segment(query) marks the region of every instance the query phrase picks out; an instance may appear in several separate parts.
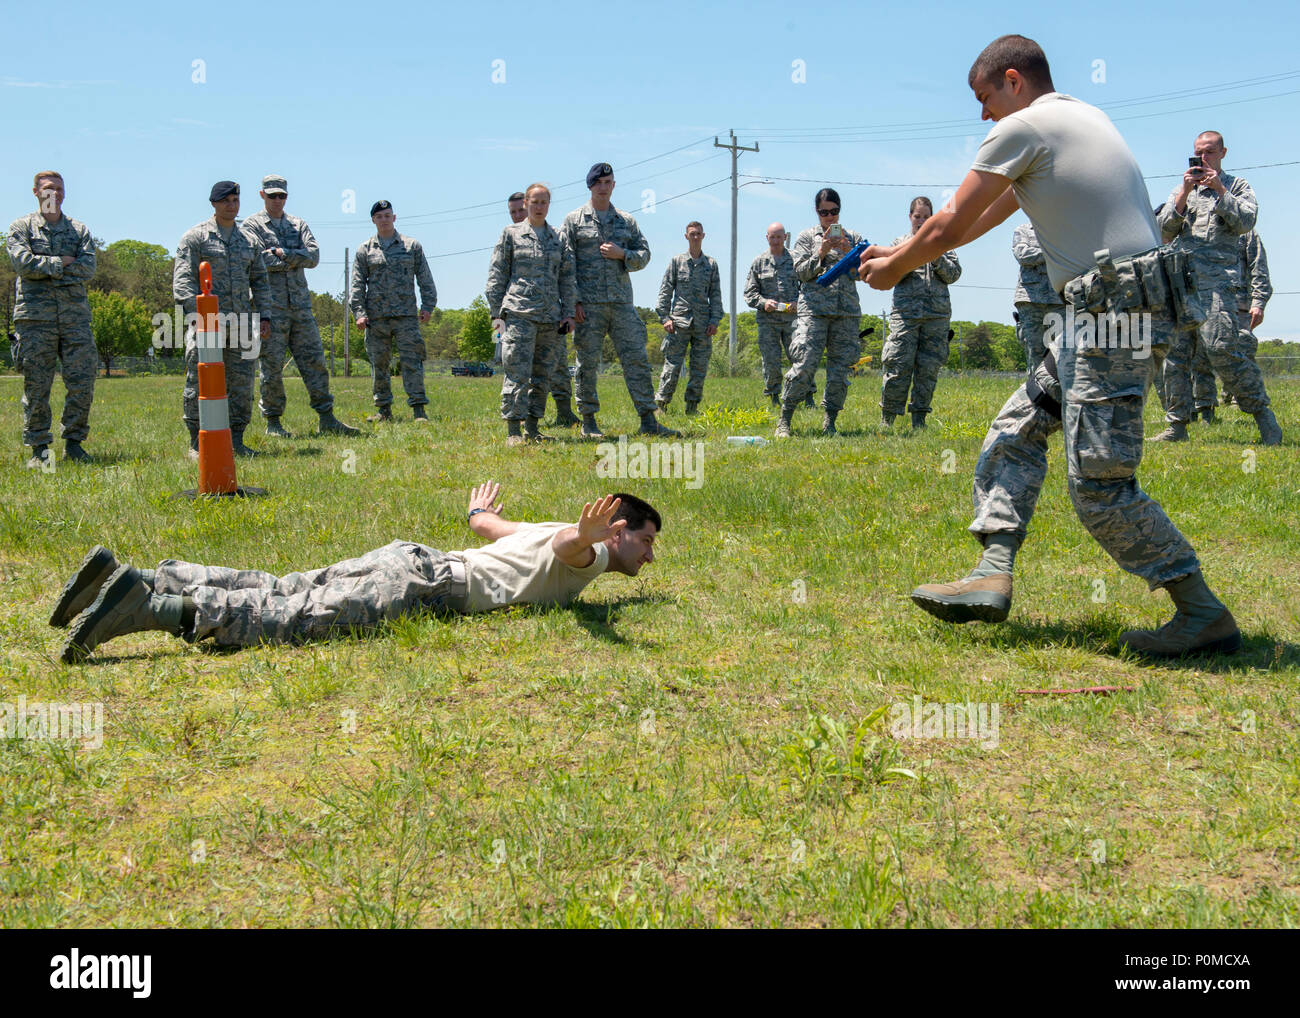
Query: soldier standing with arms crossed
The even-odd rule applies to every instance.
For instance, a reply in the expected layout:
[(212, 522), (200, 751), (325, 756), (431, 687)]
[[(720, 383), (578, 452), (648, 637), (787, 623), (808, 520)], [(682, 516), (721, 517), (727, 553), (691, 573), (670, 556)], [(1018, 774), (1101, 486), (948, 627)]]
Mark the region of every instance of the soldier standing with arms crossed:
[[(196, 297), (201, 293), (199, 271), (202, 261), (211, 263), (212, 289), (222, 315), (240, 315), (239, 336), (252, 338), (250, 347), (232, 341), (236, 338), (228, 326), (225, 330), (223, 356), (229, 404), (229, 422), (234, 454), (243, 457), (258, 455), (243, 444), (243, 437), (251, 416), (254, 366), (260, 344), (270, 336), (273, 300), (258, 241), (236, 222), (241, 200), (238, 184), (232, 181), (219, 181), (211, 187), (209, 200), (214, 210), (214, 217), (188, 230), (179, 241), (173, 269), (173, 296), (187, 314), (196, 312)], [(183, 417), (190, 434), (190, 456), (197, 459), (200, 424), (198, 390), (198, 351), (196, 334), (188, 331), (185, 346), (186, 377), (183, 392)], [(261, 318), (257, 337), (250, 337), (254, 302)]]
[(502, 336), (503, 381), (500, 412), (507, 425), (507, 446), (549, 440), (538, 428), (554, 366), (564, 343), (564, 334), (573, 328), (575, 293), (574, 259), (566, 240), (545, 221), (552, 196), (546, 186), (537, 182), (526, 189), (527, 220), (506, 227), (492, 254), (485, 294), (496, 331)]
[(677, 431), (666, 428), (655, 419), (655, 404), (646, 349), (647, 329), (636, 312), (629, 273), (643, 268), (650, 260), (649, 246), (634, 219), (611, 204), (615, 181), (611, 165), (597, 162), (585, 177), (592, 200), (567, 215), (560, 228), (575, 255), (577, 290), (575, 346), (577, 374), (577, 394), (582, 420), (581, 436), (588, 438), (604, 438), (595, 419), (600, 407), (597, 386), (602, 340), (609, 333), (623, 369), (624, 382), (640, 419), (640, 434), (679, 436)]
[[(365, 345), (371, 366), (373, 399), (378, 411), (369, 421), (391, 422), (392, 391), (388, 368), (395, 340), (408, 404), (413, 410), (413, 420), (427, 422), (424, 371), (425, 347), (418, 325), (429, 321), (437, 300), (436, 287), (420, 242), (397, 233), (391, 203), (382, 199), (371, 206), (371, 217), (378, 234), (361, 244), (355, 254), (352, 285), (349, 302), (359, 328), (365, 329)], [(417, 319), (415, 285), (419, 286), (421, 307)]]
[[(903, 412), (909, 388), (912, 393), (910, 408), (914, 428), (924, 427), (939, 373), (948, 356), (951, 309), (948, 286), (960, 277), (961, 268), (955, 253), (945, 252), (932, 262), (904, 276), (893, 292), (889, 335), (882, 349), (883, 378), (881, 403), (882, 423), (888, 426)], [(932, 202), (924, 196), (913, 199), (908, 210), (912, 232), (897, 239), (895, 245), (903, 243), (933, 215)]]
[[(1155, 656), (1237, 651), (1242, 637), (1231, 614), (1206, 585), (1194, 550), (1157, 503), (1140, 488), (1135, 475), (1142, 453), (1142, 409), (1155, 365), (1150, 353), (1168, 345), (1177, 320), (1195, 316), (1185, 303), (1175, 303), (1176, 283), (1159, 251), (1159, 237), (1141, 171), (1119, 132), (1101, 110), (1055, 91), (1045, 54), (1034, 41), (1013, 34), (996, 40), (979, 55), (967, 77), (986, 120), (996, 121), (954, 198), (901, 247), (867, 249), (861, 260), (862, 277), (875, 289), (890, 289), (904, 274), (941, 254), (978, 238), (1023, 208), (1043, 246), (1052, 283), (1076, 309), (1073, 329), (1063, 333), (1055, 360), (1060, 385), (1054, 392), (1035, 383), (1049, 374), (1041, 369), (1007, 401), (988, 432), (976, 469), (974, 491), (976, 517), (970, 529), (984, 547), (980, 562), (968, 576), (951, 584), (924, 584), (911, 594), (917, 605), (947, 622), (1002, 621), (1010, 611), (1014, 559), (1031, 519), (1046, 471), (1047, 435), (1064, 424), (1068, 487), (1075, 510), (1085, 527), (1121, 567), (1170, 592), (1177, 611), (1169, 623), (1156, 631), (1131, 631), (1120, 636), (1120, 647)], [(1092, 335), (1094, 316), (1104, 314), (1151, 315), (1152, 348), (1120, 346), (1079, 348), (1078, 332)]]
[(314, 315), (304, 270), (319, 265), (319, 248), (305, 220), (286, 214), (287, 181), (279, 175), (264, 176), (260, 193), (266, 207), (247, 218), (242, 226), (262, 244), (262, 258), (267, 270), (274, 306), (268, 310), (274, 324), (260, 354), (261, 382), (260, 409), (267, 422), (267, 434), (289, 439), (293, 436), (280, 425), (286, 402), (282, 373), (286, 352), (291, 353), (310, 396), (310, 405), (318, 414), (321, 434), (358, 435), (359, 431), (340, 422), (332, 412), (333, 404), (320, 334)]
[(62, 214), (65, 187), (61, 173), (43, 170), (34, 176), (33, 194), (38, 198), (38, 210), (12, 222), (5, 245), (17, 276), (13, 319), (18, 343), (13, 362), (24, 378), (23, 404), (24, 420), (23, 443), (33, 450), (26, 467), (36, 469), (51, 464), (52, 416), (49, 403), (56, 363), (60, 362), (66, 392), (61, 431), (65, 444), (65, 459), (80, 463), (92, 459), (80, 444), (87, 439), (98, 357), (91, 329), (91, 315), (85, 284), (95, 273), (96, 257), (93, 239), (85, 225)]
[(685, 394), (685, 408), (688, 415), (694, 415), (702, 398), (704, 383), (712, 350), (712, 340), (723, 314), (719, 272), (716, 260), (702, 253), (703, 226), (694, 220), (687, 225), (685, 236), (688, 242), (688, 253), (673, 256), (665, 272), (659, 292), (656, 311), (665, 329), (663, 348), (665, 361), (655, 402), (660, 411), (666, 410), (673, 397), (689, 346), (690, 350), (690, 375)]
[[(755, 310), (758, 342), (764, 377), (764, 395), (769, 397), (773, 406), (779, 406), (782, 381), (782, 355), (792, 362), (790, 350), (795, 324), (794, 314), (799, 296), (800, 282), (794, 268), (793, 258), (786, 249), (788, 235), (782, 223), (775, 222), (768, 227), (766, 235), (769, 250), (754, 260), (747, 275), (743, 293), (747, 305)], [(806, 406), (813, 406), (813, 395), (811, 390), (806, 399)]]
[(1027, 373), (1032, 374), (1045, 355), (1044, 320), (1048, 313), (1064, 314), (1064, 306), (1048, 277), (1045, 258), (1032, 224), (1024, 223), (1015, 228), (1012, 241), (1013, 254), (1020, 267), (1014, 300), (1017, 316), (1017, 336), (1025, 348), (1027, 357)]
[(1198, 294), (1207, 316), (1196, 335), (1184, 332), (1176, 338), (1170, 350), (1164, 374), (1168, 427), (1152, 441), (1181, 441), (1187, 438), (1186, 427), (1194, 411), (1190, 373), (1196, 341), (1202, 345), (1213, 369), (1234, 394), (1241, 409), (1255, 417), (1263, 445), (1280, 445), (1283, 432), (1275, 419), (1259, 368), (1247, 355), (1240, 339), (1233, 272), (1240, 258), (1238, 237), (1254, 229), (1259, 207), (1248, 181), (1221, 170), (1226, 148), (1219, 132), (1205, 131), (1196, 138), (1193, 150), (1201, 165), (1189, 167), (1161, 209), (1158, 220), (1164, 241), (1176, 251), (1186, 252), (1195, 270)]
[(839, 225), (841, 202), (836, 190), (825, 187), (816, 194), (814, 203), (821, 225), (801, 231), (793, 250), (794, 269), (802, 285), (798, 305), (795, 336), (791, 346), (792, 366), (786, 374), (781, 397), (782, 410), (774, 437), (789, 438), (794, 409), (815, 389), (815, 372), (825, 350), (827, 361), (826, 386), (823, 401), (823, 435), (836, 435), (835, 422), (847, 395), (849, 374), (860, 354), (859, 330), (861, 314), (854, 272), (840, 277), (826, 288), (815, 282), (820, 275), (831, 267), (860, 240), (859, 235)]

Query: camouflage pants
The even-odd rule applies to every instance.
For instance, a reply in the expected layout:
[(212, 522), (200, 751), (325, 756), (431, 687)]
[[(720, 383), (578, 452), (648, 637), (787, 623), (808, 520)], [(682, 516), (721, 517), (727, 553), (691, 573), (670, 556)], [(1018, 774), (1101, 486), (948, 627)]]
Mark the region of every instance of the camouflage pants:
[(1247, 352), (1248, 346), (1242, 343), (1234, 292), (1228, 274), (1197, 264), (1198, 278), (1202, 285), (1198, 296), (1208, 316), (1197, 332), (1179, 331), (1172, 342), (1165, 365), (1165, 392), (1168, 403), (1167, 421), (1190, 421), (1195, 408), (1191, 377), (1197, 342), (1203, 346), (1211, 366), (1228, 390), (1234, 393), (1242, 410), (1253, 415), (1271, 404), (1259, 368)]
[(154, 582), (156, 593), (192, 597), (196, 608), (195, 630), (186, 639), (213, 638), (219, 646), (245, 646), (265, 642), (287, 642), (326, 638), (353, 630), (365, 630), (397, 617), (423, 609), (462, 610), (466, 587), (454, 577), (452, 562), (460, 557), (411, 542), (395, 541), (384, 547), (322, 569), (278, 577), (267, 572), (213, 567), (167, 559), (158, 565)]
[(503, 380), (501, 398), (501, 417), (506, 420), (523, 420), (527, 417), (541, 418), (544, 414), (547, 390), (554, 373), (554, 365), (565, 339), (557, 332), (558, 322), (541, 322), (515, 314), (506, 314), (502, 346)]
[[(1068, 490), (1076, 513), (1087, 530), (1120, 567), (1145, 579), (1153, 589), (1200, 569), (1194, 550), (1158, 504), (1139, 487), (1135, 474), (1143, 453), (1143, 404), (1157, 364), (1129, 349), (1077, 349), (1071, 337), (1063, 336), (1057, 359), (1063, 398), (1063, 421), (1056, 420), (1029, 400), (1024, 384), (1008, 399), (987, 433), (975, 471), (973, 491), (974, 519), (969, 529), (981, 540), (991, 533), (1013, 533), (1023, 540), (1033, 515), (1047, 468), (1047, 438), (1060, 427), (1064, 432)], [(1161, 314), (1153, 324), (1152, 346), (1162, 350), (1173, 330), (1168, 318)]]
[(89, 418), (99, 360), (89, 321), (67, 323), (22, 320), (13, 322), (19, 351), (15, 364), (22, 372), (24, 379), (22, 402), (24, 419), (23, 444), (33, 447), (50, 445), (52, 441), (51, 389), (56, 371), (60, 366), (66, 392), (61, 424), (61, 437), (66, 441), (84, 442), (89, 432)]
[(860, 356), (859, 316), (837, 316), (800, 313), (796, 320), (794, 337), (790, 350), (792, 365), (785, 377), (781, 397), (783, 408), (794, 408), (815, 390), (815, 372), (825, 350), (827, 363), (826, 383), (822, 405), (826, 411), (837, 412), (842, 409), (847, 395), (850, 372)]
[(890, 331), (882, 350), (883, 376), (881, 406), (883, 412), (897, 415), (903, 412), (910, 387), (911, 391), (910, 412), (927, 414), (931, 412), (931, 403), (939, 372), (947, 360), (949, 343), (949, 318), (906, 318), (893, 311), (889, 317)]
[(757, 316), (757, 340), (761, 357), (764, 382), (764, 396), (779, 397), (782, 384), (782, 356), (794, 363), (789, 353), (795, 330), (795, 319), (788, 314), (779, 319), (772, 313), (759, 312)]
[(1195, 413), (1218, 406), (1216, 379), (1208, 356), (1203, 345), (1198, 339), (1194, 346), (1191, 368), (1193, 406)]
[(264, 417), (277, 418), (283, 415), (287, 404), (282, 374), (286, 354), (291, 354), (308, 392), (311, 408), (319, 414), (331, 412), (334, 402), (329, 390), (329, 380), (320, 333), (310, 309), (303, 308), (294, 310), (284, 309), (271, 318), (271, 335), (263, 345), (259, 361), (261, 380), (260, 408)]
[(1027, 360), (1027, 373), (1032, 373), (1036, 366), (1043, 360), (1046, 350), (1044, 339), (1044, 318), (1049, 313), (1063, 314), (1065, 306), (1032, 302), (1021, 302), (1016, 304), (1018, 319), (1016, 326), (1017, 338), (1026, 350)]
[[(246, 350), (232, 340), (223, 352), (230, 427), (234, 431), (244, 431), (251, 420), (255, 364), (260, 351), (260, 339), (258, 344)], [(198, 349), (194, 333), (190, 331), (186, 334), (185, 353), (186, 376), (183, 391), (183, 418), (188, 428), (195, 430), (199, 428)]]
[(639, 417), (654, 412), (655, 406), (649, 362), (646, 350), (647, 330), (631, 303), (623, 304), (608, 303), (584, 305), (585, 321), (577, 325), (575, 336), (577, 402), (581, 414), (596, 414), (600, 408), (597, 390), (597, 381), (602, 342), (606, 334), (610, 335), (621, 364), (626, 387)]
[(687, 402), (697, 403), (702, 400), (704, 384), (712, 351), (712, 337), (706, 336), (704, 324), (683, 325), (674, 323), (674, 333), (666, 332), (661, 348), (665, 358), (656, 399), (668, 404), (672, 400), (684, 365), (689, 344), (689, 377), (684, 396)]
[(557, 335), (557, 343), (549, 386), (550, 395), (556, 400), (572, 400), (572, 381), (569, 362), (567, 336)]
[(389, 369), (394, 341), (400, 360), (402, 381), (408, 405), (412, 407), (425, 405), (429, 402), (425, 393), (424, 366), (425, 346), (419, 330), (418, 318), (413, 316), (370, 318), (365, 335), (365, 347), (371, 367), (373, 400), (377, 408), (391, 407), (393, 399)]

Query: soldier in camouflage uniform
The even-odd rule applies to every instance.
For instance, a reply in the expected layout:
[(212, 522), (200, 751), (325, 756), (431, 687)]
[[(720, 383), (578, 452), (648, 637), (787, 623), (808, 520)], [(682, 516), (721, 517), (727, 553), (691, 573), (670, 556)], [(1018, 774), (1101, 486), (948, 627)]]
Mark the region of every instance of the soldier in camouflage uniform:
[[(1233, 273), (1236, 294), (1240, 344), (1246, 356), (1254, 362), (1259, 342), (1253, 331), (1263, 320), (1265, 307), (1273, 292), (1269, 275), (1266, 252), (1256, 230), (1239, 236), (1240, 259)], [(1207, 424), (1215, 421), (1214, 408), (1217, 404), (1214, 374), (1203, 347), (1198, 344), (1192, 367), (1193, 397), (1195, 410), (1201, 414)], [(1224, 400), (1227, 404), (1235, 403), (1235, 397), (1225, 383)]]
[[(394, 228), (395, 216), (390, 202), (382, 200), (371, 206), (371, 217), (379, 232), (359, 246), (355, 255), (349, 304), (359, 327), (365, 330), (365, 345), (371, 366), (373, 399), (377, 410), (371, 421), (392, 421), (392, 395), (389, 367), (394, 340), (399, 354), (404, 389), (415, 421), (427, 421), (424, 376), (425, 345), (418, 324), (428, 322), (437, 300), (436, 287), (420, 242), (398, 233)], [(415, 285), (419, 286), (421, 308), (417, 318)]]
[[(273, 299), (258, 240), (235, 221), (240, 207), (240, 189), (234, 181), (219, 181), (209, 192), (214, 216), (190, 229), (180, 239), (173, 265), (173, 296), (187, 314), (196, 312), (196, 298), (201, 294), (200, 263), (211, 263), (213, 295), (217, 297), (220, 314), (240, 316), (238, 329), (225, 329), (223, 357), (229, 410), (229, 423), (235, 455), (250, 456), (257, 454), (244, 445), (242, 437), (250, 420), (255, 366), (261, 343), (271, 335)], [(190, 434), (190, 456), (198, 458), (199, 409), (197, 337), (192, 329), (187, 331), (185, 346), (186, 377), (183, 392), (183, 417)], [(260, 325), (255, 330), (252, 323), (260, 316)]]
[[(792, 362), (790, 348), (794, 333), (796, 309), (800, 290), (800, 282), (794, 268), (793, 258), (786, 249), (788, 234), (780, 222), (769, 225), (766, 235), (769, 250), (754, 260), (747, 275), (743, 293), (747, 305), (755, 310), (757, 337), (764, 377), (764, 395), (769, 397), (773, 406), (779, 406), (783, 372), (782, 355)], [(813, 406), (813, 394), (811, 390), (806, 398), (806, 406)]]
[(286, 353), (291, 354), (307, 389), (312, 409), (319, 415), (320, 432), (357, 436), (358, 432), (335, 418), (320, 333), (314, 315), (304, 270), (319, 265), (319, 248), (306, 222), (283, 211), (288, 196), (286, 179), (279, 175), (264, 176), (260, 193), (266, 207), (245, 219), (243, 227), (259, 240), (275, 304), (269, 311), (274, 325), (261, 351), (261, 411), (267, 422), (267, 433), (288, 439), (292, 437), (280, 424), (286, 403), (282, 372)]
[(610, 200), (615, 184), (612, 167), (607, 163), (596, 163), (585, 177), (592, 200), (567, 215), (560, 228), (575, 256), (577, 288), (575, 347), (577, 374), (577, 397), (583, 420), (581, 434), (589, 438), (603, 438), (596, 421), (599, 405), (597, 385), (602, 342), (606, 334), (610, 335), (623, 370), (624, 382), (641, 421), (640, 434), (676, 435), (680, 433), (664, 427), (655, 419), (655, 404), (646, 349), (647, 331), (635, 308), (629, 273), (644, 268), (651, 258), (648, 244), (632, 216), (614, 207)]
[[(608, 495), (584, 506), (576, 525), (555, 522), (531, 524), (506, 520), (500, 515), (499, 484), (482, 484), (470, 493), (468, 526), (489, 544), (459, 552), (448, 552), (400, 539), (362, 556), (319, 569), (280, 576), (257, 570), (239, 570), (164, 559), (153, 571), (119, 564), (108, 549), (95, 548), (65, 588), (66, 609), (77, 612), (61, 657), (68, 663), (83, 661), (98, 645), (126, 634), (159, 630), (193, 642), (207, 638), (226, 648), (325, 639), (374, 629), (383, 622), (427, 610), (447, 615), (484, 612), (518, 603), (565, 607), (592, 581), (607, 571), (633, 576), (654, 559), (654, 544), (662, 519), (651, 505), (632, 495)], [(105, 563), (112, 569), (106, 580), (100, 579)]]
[(1031, 223), (1022, 223), (1013, 232), (1013, 254), (1020, 267), (1014, 298), (1017, 315), (1017, 335), (1027, 353), (1027, 372), (1031, 374), (1042, 360), (1046, 349), (1044, 342), (1044, 318), (1048, 313), (1064, 314), (1064, 305), (1051, 284), (1046, 271), (1044, 256)]
[(656, 399), (658, 410), (666, 410), (673, 396), (690, 346), (690, 374), (685, 393), (685, 408), (688, 415), (695, 413), (702, 398), (704, 383), (712, 350), (712, 340), (723, 314), (719, 271), (716, 260), (702, 253), (702, 241), (705, 235), (702, 225), (694, 221), (687, 225), (688, 253), (673, 256), (665, 272), (658, 295), (656, 311), (666, 331), (662, 347), (665, 359)]
[(507, 425), (507, 445), (547, 440), (538, 429), (554, 368), (564, 346), (564, 335), (574, 327), (575, 279), (574, 258), (565, 238), (545, 221), (551, 199), (549, 187), (533, 183), (526, 192), (526, 219), (505, 228), (492, 254), (485, 294), (496, 331), (502, 336), (503, 381), (500, 412)]
[(1242, 342), (1237, 316), (1236, 268), (1240, 260), (1239, 237), (1252, 231), (1259, 211), (1250, 183), (1221, 170), (1226, 148), (1218, 132), (1203, 132), (1195, 141), (1194, 151), (1204, 165), (1186, 170), (1182, 181), (1163, 205), (1158, 220), (1164, 241), (1178, 251), (1185, 251), (1196, 272), (1198, 294), (1207, 317), (1195, 336), (1182, 332), (1175, 339), (1165, 363), (1164, 376), (1168, 427), (1152, 440), (1178, 441), (1187, 439), (1186, 427), (1194, 410), (1190, 374), (1196, 341), (1202, 344), (1214, 371), (1237, 397), (1239, 407), (1255, 417), (1263, 444), (1279, 445), (1283, 435), (1275, 419), (1261, 374)]
[(61, 431), (65, 444), (65, 459), (87, 462), (90, 458), (80, 444), (87, 438), (98, 356), (91, 329), (91, 316), (85, 283), (95, 272), (96, 258), (93, 239), (84, 225), (63, 215), (64, 181), (56, 171), (42, 171), (34, 177), (33, 192), (38, 200), (39, 210), (12, 222), (5, 244), (17, 277), (13, 317), (16, 334), (15, 368), (23, 374), (24, 443), (33, 451), (26, 465), (31, 469), (52, 466), (52, 416), (49, 402), (56, 366), (60, 362), (66, 392)]
[(836, 435), (835, 421), (846, 399), (850, 374), (860, 355), (859, 330), (861, 315), (855, 272), (842, 276), (825, 288), (815, 282), (819, 276), (837, 263), (860, 239), (859, 235), (838, 225), (841, 202), (837, 192), (827, 187), (817, 193), (814, 204), (821, 225), (800, 232), (792, 253), (796, 273), (802, 285), (797, 310), (795, 336), (791, 346), (792, 365), (785, 376), (781, 399), (781, 414), (774, 437), (790, 437), (793, 413), (814, 387), (815, 373), (824, 351), (828, 362), (823, 403), (823, 435)]
[[(947, 361), (951, 310), (948, 286), (960, 277), (961, 268), (955, 253), (946, 252), (932, 262), (906, 275), (894, 290), (887, 338), (882, 349), (883, 378), (881, 403), (882, 421), (888, 427), (903, 410), (911, 387), (910, 408), (913, 428), (924, 427), (940, 370)], [(917, 231), (934, 213), (930, 200), (922, 195), (910, 203), (911, 232), (895, 240), (894, 245), (901, 244)]]
[[(1119, 647), (1150, 656), (1235, 652), (1243, 642), (1234, 618), (1206, 584), (1193, 548), (1135, 478), (1143, 450), (1143, 404), (1159, 354), (1169, 345), (1176, 323), (1196, 319), (1178, 260), (1163, 258), (1141, 171), (1121, 135), (1101, 110), (1056, 92), (1045, 55), (1035, 41), (1008, 34), (984, 48), (967, 78), (985, 118), (995, 122), (952, 202), (900, 248), (869, 248), (862, 257), (862, 277), (876, 290), (892, 287), (906, 272), (979, 237), (1022, 209), (1028, 214), (1042, 246), (1050, 281), (1076, 312), (1063, 331), (1054, 358), (1047, 358), (1004, 406), (988, 432), (976, 469), (972, 531), (984, 548), (975, 570), (953, 583), (925, 584), (911, 592), (915, 604), (946, 622), (1002, 621), (1010, 612), (1014, 561), (1029, 526), (1046, 469), (1046, 438), (1062, 418), (1069, 494), (1081, 522), (1120, 567), (1169, 592), (1177, 612), (1160, 630), (1126, 632)], [(1151, 323), (1151, 344), (1095, 343), (1095, 316), (1133, 315)]]

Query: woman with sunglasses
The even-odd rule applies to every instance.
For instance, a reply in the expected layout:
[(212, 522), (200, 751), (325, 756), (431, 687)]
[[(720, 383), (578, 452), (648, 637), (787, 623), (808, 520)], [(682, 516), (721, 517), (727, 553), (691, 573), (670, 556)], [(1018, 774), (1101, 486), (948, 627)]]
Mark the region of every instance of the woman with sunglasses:
[(796, 274), (802, 283), (790, 355), (793, 363), (785, 377), (781, 398), (781, 416), (774, 437), (789, 437), (793, 413), (800, 402), (814, 391), (816, 369), (824, 350), (828, 361), (823, 403), (823, 435), (836, 435), (835, 421), (846, 399), (850, 372), (860, 356), (860, 303), (856, 288), (856, 272), (843, 276), (826, 288), (817, 284), (816, 279), (845, 255), (860, 239), (859, 235), (842, 227), (839, 222), (841, 200), (835, 189), (822, 188), (814, 199), (820, 225), (801, 231), (792, 250)]
[[(912, 428), (924, 428), (939, 373), (948, 358), (951, 308), (948, 286), (960, 278), (961, 268), (956, 255), (950, 251), (904, 276), (894, 289), (889, 324), (889, 334), (882, 351), (883, 378), (881, 403), (882, 423), (888, 427), (904, 410), (910, 387)], [(929, 197), (919, 196), (909, 206), (910, 232), (894, 240), (895, 247), (909, 240), (934, 213)]]

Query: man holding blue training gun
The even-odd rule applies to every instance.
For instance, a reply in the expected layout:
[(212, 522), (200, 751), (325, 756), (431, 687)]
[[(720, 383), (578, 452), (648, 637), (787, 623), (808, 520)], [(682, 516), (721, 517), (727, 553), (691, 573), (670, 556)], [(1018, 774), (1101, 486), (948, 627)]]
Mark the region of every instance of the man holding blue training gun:
[[(800, 402), (813, 390), (816, 369), (824, 351), (828, 362), (823, 404), (823, 435), (836, 435), (835, 422), (846, 398), (850, 373), (860, 354), (859, 328), (861, 313), (856, 287), (857, 273), (854, 259), (845, 258), (860, 243), (865, 251), (865, 240), (839, 224), (841, 201), (836, 191), (825, 187), (816, 194), (815, 205), (820, 221), (819, 226), (801, 231), (792, 251), (796, 273), (803, 285), (799, 297), (794, 338), (789, 351), (793, 364), (785, 377), (781, 398), (781, 414), (774, 437), (790, 437), (793, 413)], [(838, 277), (829, 270), (840, 269)]]

